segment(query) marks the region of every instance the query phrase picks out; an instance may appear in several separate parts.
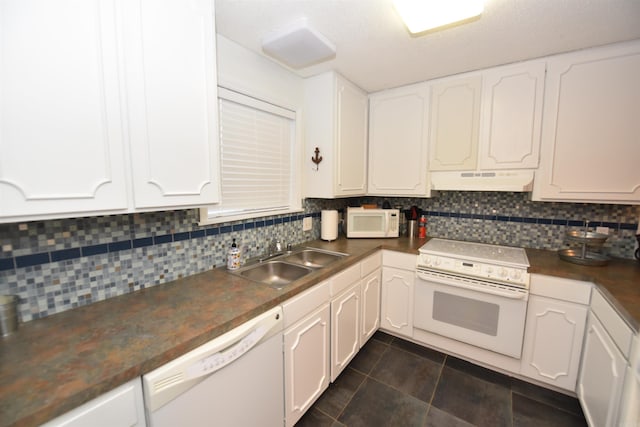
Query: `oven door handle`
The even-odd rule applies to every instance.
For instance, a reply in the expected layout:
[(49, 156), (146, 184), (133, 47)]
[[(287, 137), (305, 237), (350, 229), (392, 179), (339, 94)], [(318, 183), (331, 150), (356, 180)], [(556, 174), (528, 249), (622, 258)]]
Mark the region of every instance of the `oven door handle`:
[(490, 286), (479, 285), (479, 286), (470, 284), (457, 282), (454, 280), (449, 280), (439, 277), (437, 279), (423, 272), (417, 272), (417, 277), (422, 280), (435, 282), (439, 284), (460, 288), (493, 295), (513, 299), (526, 299), (528, 295), (524, 292), (510, 291), (503, 291), (489, 287)]

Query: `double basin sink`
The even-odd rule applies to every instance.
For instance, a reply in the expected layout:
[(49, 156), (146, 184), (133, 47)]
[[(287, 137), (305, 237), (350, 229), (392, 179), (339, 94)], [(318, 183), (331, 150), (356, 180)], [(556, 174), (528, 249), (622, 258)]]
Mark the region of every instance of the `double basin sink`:
[(278, 289), (317, 270), (325, 267), (348, 255), (341, 253), (312, 248), (304, 248), (281, 254), (270, 259), (243, 267), (233, 273), (241, 276), (247, 279), (266, 284)]

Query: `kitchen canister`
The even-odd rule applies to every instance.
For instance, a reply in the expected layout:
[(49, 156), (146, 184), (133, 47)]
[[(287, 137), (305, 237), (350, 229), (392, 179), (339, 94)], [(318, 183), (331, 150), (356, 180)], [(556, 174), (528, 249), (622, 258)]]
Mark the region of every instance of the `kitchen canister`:
[(18, 298), (16, 295), (0, 295), (0, 334), (4, 337), (9, 335), (16, 331), (18, 327), (18, 312), (17, 314)]
[(331, 241), (336, 240), (338, 236), (338, 223), (339, 225), (338, 210), (321, 210), (321, 240)]

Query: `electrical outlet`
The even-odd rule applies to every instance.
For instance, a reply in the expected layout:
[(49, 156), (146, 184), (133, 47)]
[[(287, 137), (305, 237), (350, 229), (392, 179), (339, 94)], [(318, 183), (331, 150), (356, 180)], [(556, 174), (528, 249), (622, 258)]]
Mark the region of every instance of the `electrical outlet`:
[(609, 234), (609, 228), (607, 227), (602, 226), (598, 226), (597, 228), (596, 226), (596, 233), (605, 234)]
[(304, 216), (302, 225), (303, 227), (303, 231), (310, 231), (312, 228), (312, 217), (305, 217)]

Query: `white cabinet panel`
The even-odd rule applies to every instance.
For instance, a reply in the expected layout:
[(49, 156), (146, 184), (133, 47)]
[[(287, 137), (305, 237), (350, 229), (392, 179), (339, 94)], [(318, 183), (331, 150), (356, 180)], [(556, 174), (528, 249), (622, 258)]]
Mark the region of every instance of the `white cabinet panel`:
[(152, 208), (177, 208), (210, 204), (219, 200), (218, 145), (214, 17), (212, 0), (178, 1), (63, 0), (55, 2), (34, 0), (9, 0), (0, 4), (0, 36), (3, 41), (0, 53), (0, 151), (0, 222), (130, 212)]
[(538, 167), (544, 87), (545, 71), (545, 62), (535, 62), (486, 70), (483, 74), (482, 107), (480, 130), (479, 169), (508, 169), (527, 168), (534, 169)]
[(594, 315), (590, 314), (587, 329), (586, 338), (577, 390), (584, 414), (590, 426), (607, 427), (617, 426), (618, 411), (627, 363), (607, 333), (604, 327)]
[(195, 1), (188, 5), (179, 0), (165, 0), (159, 5), (157, 1), (144, 0), (139, 2), (123, 2), (125, 31), (124, 43), (127, 92), (135, 206), (141, 208), (164, 206), (206, 205), (219, 201), (217, 126), (217, 81), (216, 77), (214, 16), (211, 1)]
[[(304, 178), (304, 197), (328, 198), (364, 195), (366, 191), (367, 157), (367, 94), (335, 72), (328, 72), (306, 79), (304, 84), (305, 90), (305, 153), (303, 166)], [(310, 160), (316, 157), (316, 147), (322, 160), (317, 166)]]
[(431, 84), (431, 98), (429, 150), (429, 169), (433, 171), (460, 170), (475, 170), (477, 163), (477, 159), (482, 78), (479, 74), (463, 77), (449, 78)]
[(285, 423), (287, 427), (293, 426), (328, 386), (330, 378), (329, 358), (330, 340), (330, 312), (329, 303), (324, 305), (284, 333), (285, 393)]
[(55, 2), (31, 0), (13, 0), (0, 3), (0, 94), (0, 192), (0, 216), (10, 220), (26, 214), (60, 214), (84, 211), (117, 210), (127, 209), (127, 198), (123, 153), (123, 126), (120, 113), (120, 85), (117, 60), (116, 17), (112, 1), (85, 1), (63, 0)]
[(368, 194), (396, 196), (403, 195), (413, 195), (427, 198), (430, 194), (427, 171), (428, 101), (429, 92), (425, 84), (409, 86), (373, 94), (369, 98), (369, 113), (370, 117), (369, 136), (369, 165)]
[(331, 381), (334, 381), (358, 352), (360, 347), (360, 320), (361, 316), (360, 295), (360, 284), (359, 282), (331, 302)]
[(543, 122), (541, 162), (534, 186), (533, 200), (556, 200), (616, 203), (640, 203), (640, 169), (637, 164), (640, 157), (640, 144), (638, 138), (640, 131), (640, 79), (640, 42), (633, 42), (557, 56), (549, 58)]
[(381, 269), (380, 268), (364, 277), (361, 284), (362, 306), (361, 310), (362, 316), (361, 322), (360, 347), (362, 347), (377, 330), (380, 323), (380, 304), (381, 282)]
[(565, 389), (574, 392), (579, 368), (584, 333), (588, 309), (586, 306), (564, 302), (548, 298), (531, 295), (528, 303), (525, 333), (523, 348), (521, 374)]
[(97, 427), (142, 427), (146, 426), (141, 378), (138, 377), (131, 381), (84, 404), (79, 407), (52, 420), (42, 425), (42, 427), (84, 427), (88, 426)]
[(395, 335), (411, 336), (413, 328), (413, 300), (415, 272), (384, 266), (382, 274), (381, 309), (381, 328), (387, 330)]

